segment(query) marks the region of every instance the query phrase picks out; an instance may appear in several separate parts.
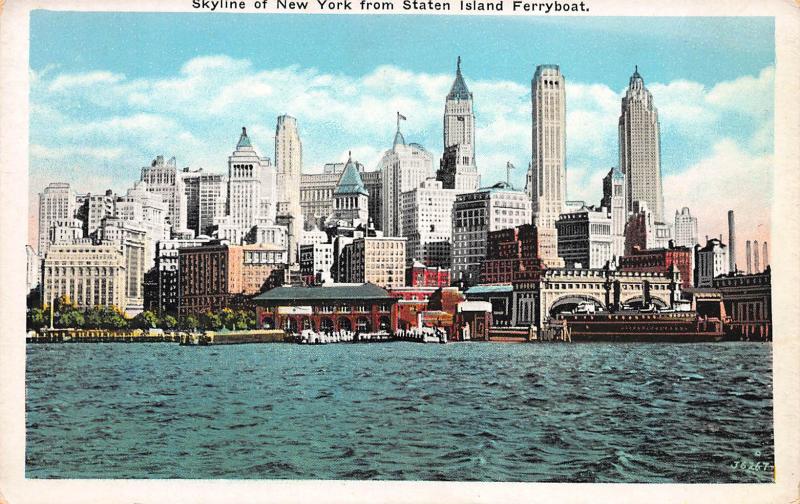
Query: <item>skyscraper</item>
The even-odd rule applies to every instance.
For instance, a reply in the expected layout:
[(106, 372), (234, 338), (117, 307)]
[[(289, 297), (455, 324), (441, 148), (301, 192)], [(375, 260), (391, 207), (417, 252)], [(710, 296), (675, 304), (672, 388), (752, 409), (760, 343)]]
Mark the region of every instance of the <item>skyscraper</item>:
[(663, 199), (660, 158), (660, 129), (657, 110), (654, 106), (652, 96), (645, 86), (637, 66), (629, 82), (629, 86), (621, 103), (621, 114), (619, 120), (619, 147), (620, 167), (626, 178), (627, 192), (627, 209), (632, 208), (634, 200), (646, 201), (648, 208), (652, 211), (655, 222), (663, 222)]
[[(397, 129), (392, 148), (385, 152), (377, 168), (381, 173), (383, 189), (383, 221), (381, 226), (375, 225), (383, 230), (385, 236), (402, 236), (401, 210), (400, 205), (402, 193), (416, 189), (433, 173), (433, 156), (420, 145), (413, 143), (407, 144), (400, 130), (400, 121), (403, 116), (398, 113)], [(370, 196), (375, 197), (371, 192)]]
[(603, 180), (603, 190), (604, 196), (600, 206), (605, 208), (611, 218), (612, 256), (618, 258), (624, 255), (625, 243), (625, 226), (627, 218), (625, 211), (625, 191), (624, 176), (618, 168), (612, 167)]
[(187, 208), (182, 173), (178, 171), (175, 157), (170, 158), (166, 163), (163, 156), (159, 155), (152, 161), (150, 166), (141, 168), (141, 181), (146, 183), (147, 191), (160, 195), (163, 202), (168, 205), (167, 222), (171, 227), (173, 233), (187, 229)]
[(461, 72), (461, 58), (458, 56), (456, 77), (446, 99), (443, 121), (443, 129), (444, 151), (437, 177), (446, 189), (454, 189), (464, 192), (471, 192), (477, 190), (480, 184), (480, 179), (475, 161), (475, 118), (473, 104), (473, 96), (466, 85)]
[(563, 211), (566, 198), (566, 108), (565, 81), (558, 65), (538, 65), (532, 80), (532, 172), (531, 183), (533, 222), (537, 228), (539, 243), (539, 255), (547, 266), (558, 266), (556, 222)]
[(282, 216), (288, 221), (289, 231), (289, 246), (288, 255), (290, 263), (295, 261), (297, 242), (303, 229), (303, 217), (300, 205), (300, 178), (302, 167), (302, 146), (295, 118), (287, 115), (282, 115), (277, 118), (275, 141), (276, 188), (277, 208), (277, 214)]
[(51, 183), (39, 194), (38, 243), (38, 255), (43, 258), (47, 252), (50, 244), (50, 229), (57, 222), (64, 222), (73, 220), (76, 205), (75, 196), (68, 183)]

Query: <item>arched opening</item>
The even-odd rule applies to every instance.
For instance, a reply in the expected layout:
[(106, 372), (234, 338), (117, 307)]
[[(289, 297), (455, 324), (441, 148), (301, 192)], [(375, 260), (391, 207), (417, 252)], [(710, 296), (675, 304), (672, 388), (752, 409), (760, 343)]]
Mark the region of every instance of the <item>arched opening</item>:
[(269, 317), (265, 317), (263, 320), (262, 324), (262, 328), (266, 329), (270, 329), (274, 328), (274, 322), (273, 318)]
[(551, 306), (549, 310), (549, 314), (554, 317), (560, 314), (585, 313), (590, 312), (593, 308), (594, 312), (605, 310), (602, 302), (595, 298), (589, 296), (569, 295), (561, 298), (555, 301)]
[(351, 322), (348, 318), (344, 317), (340, 317), (338, 320), (338, 324), (339, 330), (345, 330), (349, 331), (352, 330), (352, 326)]
[(308, 317), (303, 317), (302, 322), (302, 326), (303, 330), (307, 330), (312, 329), (313, 331), (313, 325), (311, 321)]
[(288, 318), (286, 324), (286, 329), (290, 332), (294, 333), (298, 332), (298, 324), (296, 319), (292, 318)]
[(321, 319), (320, 323), (320, 327), (322, 331), (333, 331), (334, 329), (334, 325), (333, 320), (327, 317), (325, 317)]
[(380, 328), (381, 331), (389, 331), (391, 326), (391, 322), (388, 316), (381, 316), (379, 320)]

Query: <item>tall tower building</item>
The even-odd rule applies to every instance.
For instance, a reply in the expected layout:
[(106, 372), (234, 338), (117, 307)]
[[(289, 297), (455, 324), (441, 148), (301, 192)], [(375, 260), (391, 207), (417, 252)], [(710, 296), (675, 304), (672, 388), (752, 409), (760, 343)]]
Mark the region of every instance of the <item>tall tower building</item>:
[(471, 192), (477, 190), (480, 184), (480, 179), (475, 161), (475, 118), (473, 104), (473, 96), (466, 85), (461, 72), (461, 58), (458, 56), (456, 76), (450, 91), (446, 98), (443, 120), (443, 129), (444, 151), (437, 177), (446, 189), (455, 189), (462, 192)]
[(302, 146), (295, 118), (287, 115), (281, 115), (277, 119), (275, 142), (276, 186), (277, 208), (277, 214), (287, 221), (289, 241), (288, 256), (290, 262), (294, 262), (297, 256), (296, 252), (297, 244), (304, 227), (303, 218), (300, 202), (300, 179), (302, 168)]
[(531, 183), (533, 222), (536, 226), (539, 239), (539, 255), (546, 266), (558, 266), (556, 222), (563, 211), (566, 198), (566, 109), (565, 80), (558, 65), (538, 65), (532, 80), (532, 158)]
[(187, 205), (183, 175), (177, 168), (175, 156), (165, 162), (163, 156), (159, 155), (152, 161), (150, 166), (141, 168), (141, 181), (145, 183), (148, 191), (161, 196), (163, 202), (168, 205), (167, 222), (171, 226), (173, 233), (187, 229)]
[(261, 158), (252, 145), (244, 126), (235, 150), (228, 159), (227, 215), (219, 221), (218, 235), (220, 239), (226, 239), (235, 244), (241, 244), (256, 224), (274, 224), (276, 215), (275, 203), (275, 172), (269, 158)]
[(38, 255), (43, 258), (47, 252), (50, 245), (50, 231), (52, 226), (59, 222), (70, 222), (73, 220), (76, 208), (76, 197), (68, 183), (51, 183), (39, 194), (38, 243)]
[(657, 110), (653, 103), (652, 95), (645, 86), (637, 66), (629, 82), (629, 86), (621, 103), (621, 114), (619, 120), (619, 147), (620, 167), (626, 177), (627, 191), (627, 209), (633, 208), (633, 201), (646, 201), (656, 222), (663, 222), (663, 199), (660, 158), (660, 129)]
[[(402, 236), (401, 207), (402, 193), (414, 190), (420, 186), (433, 172), (433, 156), (420, 145), (413, 143), (407, 144), (400, 130), (400, 120), (404, 117), (398, 113), (397, 129), (392, 148), (385, 152), (378, 166), (377, 170), (381, 172), (383, 205), (383, 221), (380, 226), (386, 236)], [(375, 223), (377, 228), (379, 223)]]

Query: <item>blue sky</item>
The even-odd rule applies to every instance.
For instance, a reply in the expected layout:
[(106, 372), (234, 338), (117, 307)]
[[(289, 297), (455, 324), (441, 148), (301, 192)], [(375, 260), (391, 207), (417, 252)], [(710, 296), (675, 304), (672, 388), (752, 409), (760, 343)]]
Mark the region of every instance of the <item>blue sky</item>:
[[(458, 55), (462, 56), (465, 79), (475, 97), (477, 121), (477, 160), (485, 184), (505, 177), (505, 160), (526, 168), (530, 154), (530, 79), (537, 63), (558, 63), (567, 79), (568, 133), (568, 197), (599, 201), (603, 173), (618, 162), (616, 128), (621, 96), (636, 63), (655, 99), (662, 125), (662, 166), (668, 210), (687, 205), (701, 216), (701, 233), (715, 234), (728, 208), (755, 215), (741, 224), (762, 235), (768, 227), (767, 214), (753, 205), (768, 204), (769, 194), (736, 202), (727, 199), (711, 212), (687, 176), (718, 177), (714, 185), (722, 197), (731, 178), (756, 188), (769, 184), (772, 167), (774, 24), (772, 18), (605, 18), (413, 16), (89, 13), (34, 11), (31, 16), (31, 194), (37, 193), (49, 180), (69, 178), (80, 191), (125, 190), (138, 176), (139, 169), (157, 154), (175, 155), (180, 165), (222, 172), (242, 125), (246, 125), (262, 154), (272, 157), (275, 116), (286, 112), (298, 118), (304, 145), (304, 170), (317, 171), (324, 162), (339, 160), (350, 150), (371, 169), (392, 138), (396, 109), (410, 118), (402, 125), (406, 139), (424, 144), (438, 158), (441, 153), (441, 114)], [(525, 171), (521, 168), (511, 180), (521, 186)]]

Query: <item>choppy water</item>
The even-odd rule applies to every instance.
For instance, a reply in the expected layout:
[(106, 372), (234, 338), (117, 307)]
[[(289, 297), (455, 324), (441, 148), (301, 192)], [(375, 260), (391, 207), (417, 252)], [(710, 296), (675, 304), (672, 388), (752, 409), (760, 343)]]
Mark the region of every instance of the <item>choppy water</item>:
[(88, 344), (28, 345), (27, 378), (27, 478), (172, 478), (365, 479), (520, 481), (679, 482), (772, 482), (773, 451), (771, 346), (767, 344), (465, 344), (431, 345), (394, 344), (306, 346), (279, 344), (186, 348), (171, 344)]

